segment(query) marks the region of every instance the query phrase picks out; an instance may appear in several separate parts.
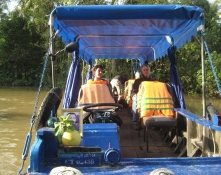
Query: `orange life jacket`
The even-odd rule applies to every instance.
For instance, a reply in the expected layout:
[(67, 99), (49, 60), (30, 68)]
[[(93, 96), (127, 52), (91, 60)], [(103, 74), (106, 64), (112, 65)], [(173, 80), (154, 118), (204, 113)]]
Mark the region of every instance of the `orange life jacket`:
[(174, 105), (172, 97), (168, 91), (165, 83), (154, 81), (145, 81), (140, 84), (139, 89), (137, 96), (137, 108), (139, 112), (140, 110), (140, 117), (157, 115), (166, 116), (174, 116)]
[(108, 86), (103, 84), (85, 84), (84, 86), (83, 84), (79, 92), (78, 103), (79, 104), (88, 104), (105, 103), (115, 103), (115, 102), (110, 93)]
[(95, 80), (89, 79), (87, 82), (87, 84), (103, 84), (107, 85), (107, 81), (103, 80)]

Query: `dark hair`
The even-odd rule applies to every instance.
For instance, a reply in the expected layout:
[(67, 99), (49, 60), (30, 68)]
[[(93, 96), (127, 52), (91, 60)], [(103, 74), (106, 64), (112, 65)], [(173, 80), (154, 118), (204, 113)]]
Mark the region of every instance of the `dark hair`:
[(100, 68), (103, 69), (103, 66), (101, 65), (95, 65), (92, 69), (93, 72), (97, 70), (96, 69)]

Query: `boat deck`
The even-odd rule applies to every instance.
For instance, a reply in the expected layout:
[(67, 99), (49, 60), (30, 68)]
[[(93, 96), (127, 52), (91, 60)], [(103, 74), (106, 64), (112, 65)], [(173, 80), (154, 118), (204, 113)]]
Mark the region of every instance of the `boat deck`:
[(174, 153), (174, 148), (176, 147), (169, 147), (170, 143), (169, 142), (165, 142), (161, 135), (160, 134), (160, 129), (156, 130), (152, 129), (149, 130), (148, 138), (149, 144), (149, 150), (150, 151), (146, 152), (146, 144), (143, 139), (143, 130), (141, 130), (139, 138), (138, 135), (138, 130), (134, 130), (133, 127), (132, 122), (132, 118), (131, 113), (129, 107), (128, 109), (125, 108), (117, 112), (117, 113), (121, 118), (123, 120), (123, 124), (120, 129), (120, 141), (122, 152), (122, 157), (125, 158), (148, 158), (169, 157), (177, 157), (179, 153)]

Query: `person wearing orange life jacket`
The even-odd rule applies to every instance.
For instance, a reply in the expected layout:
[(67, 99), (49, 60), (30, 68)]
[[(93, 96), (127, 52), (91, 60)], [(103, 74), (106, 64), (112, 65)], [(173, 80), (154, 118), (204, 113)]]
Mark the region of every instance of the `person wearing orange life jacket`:
[[(93, 78), (94, 79), (89, 79), (87, 82), (87, 84), (82, 86), (79, 96), (79, 104), (84, 104), (90, 103), (94, 104), (105, 103), (114, 103), (114, 98), (109, 81), (102, 78), (103, 72), (103, 66), (101, 65), (96, 65), (92, 68)], [(96, 123), (97, 118), (94, 116), (89, 112), (85, 112), (83, 122), (86, 123)], [(115, 112), (111, 112), (110, 117), (109, 119), (113, 122), (120, 126), (123, 123), (121, 119), (117, 116)], [(91, 91), (93, 91), (94, 95), (93, 93), (91, 97)], [(93, 100), (95, 94), (96, 98), (94, 99)], [(85, 101), (89, 101), (85, 103), (84, 103)], [(107, 88), (104, 86), (107, 85)]]
[(132, 113), (133, 119), (132, 117), (133, 128), (136, 130), (140, 129), (139, 126), (139, 116), (137, 114), (137, 108), (136, 110), (137, 104), (137, 95), (139, 88), (139, 84), (140, 86), (141, 82), (146, 81), (153, 81), (155, 80), (151, 78), (150, 73), (150, 68), (148, 64), (146, 64), (141, 67), (141, 71), (142, 75), (141, 78), (136, 79), (134, 82), (131, 93), (131, 97), (133, 102), (132, 103)]
[(112, 94), (112, 89), (110, 84), (109, 81), (102, 78), (103, 72), (103, 66), (101, 65), (96, 65), (92, 68), (93, 78), (94, 79), (89, 79), (87, 82), (87, 84), (106, 84), (108, 86), (111, 96), (114, 97), (113, 92)]

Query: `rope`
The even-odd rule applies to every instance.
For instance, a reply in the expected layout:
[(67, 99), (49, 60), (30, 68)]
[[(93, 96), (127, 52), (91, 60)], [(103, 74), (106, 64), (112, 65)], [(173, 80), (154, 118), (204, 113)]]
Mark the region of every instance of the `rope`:
[[(206, 50), (207, 53), (209, 58), (210, 64), (212, 68), (213, 73), (216, 81), (217, 87), (220, 95), (221, 97), (221, 90), (218, 78), (216, 73), (215, 68), (213, 64), (212, 58), (209, 51), (206, 41), (204, 41), (204, 43)], [(202, 35), (204, 34), (202, 33), (201, 33)]]
[(20, 175), (21, 171), (23, 170), (24, 164), (25, 161), (28, 155), (28, 154), (30, 147), (32, 136), (32, 131), (35, 121), (37, 108), (39, 100), (41, 88), (42, 86), (44, 77), (47, 64), (49, 56), (51, 44), (51, 40), (48, 48), (48, 51), (46, 55), (46, 58), (44, 64), (42, 73), (40, 83), (37, 94), (35, 103), (33, 113), (31, 118), (31, 122), (30, 131), (29, 130), (27, 137), (26, 135), (26, 139), (22, 155), (22, 164), (18, 173), (18, 175)]

